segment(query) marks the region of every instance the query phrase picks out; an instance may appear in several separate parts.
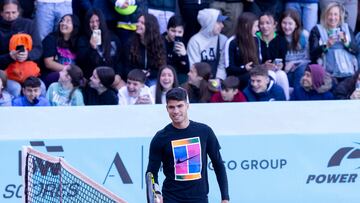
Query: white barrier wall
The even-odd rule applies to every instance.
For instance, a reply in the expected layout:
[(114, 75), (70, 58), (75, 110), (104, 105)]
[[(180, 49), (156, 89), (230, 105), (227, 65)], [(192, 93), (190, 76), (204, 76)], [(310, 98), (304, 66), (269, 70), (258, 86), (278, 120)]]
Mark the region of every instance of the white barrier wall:
[[(260, 202), (275, 203), (357, 203), (360, 198), (359, 188), (360, 154), (360, 127), (359, 123), (360, 101), (330, 101), (328, 102), (284, 102), (228, 104), (191, 104), (189, 115), (192, 120), (203, 122), (211, 126), (219, 138), (228, 175), (231, 202), (239, 202), (256, 203)], [(0, 203), (20, 202), (23, 193), (21, 178), (19, 149), (24, 145), (31, 145), (36, 149), (52, 155), (62, 156), (72, 165), (126, 200), (131, 203), (146, 202), (145, 195), (144, 174), (147, 166), (148, 148), (151, 138), (156, 132), (170, 122), (165, 107), (161, 105), (144, 106), (82, 107), (64, 108), (60, 107), (26, 108), (0, 108)], [(220, 195), (211, 164), (209, 162), (210, 184), (209, 202), (220, 202)], [(45, 186), (38, 195), (54, 195), (54, 191)]]

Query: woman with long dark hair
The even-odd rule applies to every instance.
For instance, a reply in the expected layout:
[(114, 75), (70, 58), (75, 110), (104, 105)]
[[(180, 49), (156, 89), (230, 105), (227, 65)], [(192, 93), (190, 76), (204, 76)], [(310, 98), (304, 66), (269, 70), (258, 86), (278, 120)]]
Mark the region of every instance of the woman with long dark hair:
[(159, 69), (159, 73), (157, 79), (156, 85), (151, 86), (150, 89), (155, 99), (155, 103), (157, 104), (166, 103), (166, 98), (165, 98), (167, 91), (175, 87), (178, 87), (179, 85), (176, 71), (175, 70), (172, 66), (168, 65), (164, 65)]
[(257, 16), (252, 13), (244, 12), (239, 17), (237, 22), (237, 26), (235, 32), (235, 37), (230, 40), (229, 47), (225, 50), (226, 72), (228, 76), (235, 76), (239, 78), (240, 82), (240, 90), (244, 89), (247, 85), (250, 77), (248, 71), (252, 68), (252, 64), (253, 65), (259, 64), (258, 53), (258, 49), (255, 38), (255, 34), (258, 30), (258, 21)]
[(208, 63), (204, 62), (199, 62), (192, 65), (188, 74), (188, 82), (182, 85), (187, 91), (188, 93), (189, 102), (192, 103), (207, 103), (210, 101), (212, 94), (209, 87), (210, 87), (209, 79), (211, 79), (212, 72), (211, 71), (211, 67)]
[(148, 79), (148, 86), (155, 84), (156, 78), (160, 67), (166, 64), (166, 53), (163, 41), (160, 34), (159, 30), (159, 26), (156, 17), (150, 14), (142, 14), (138, 19), (136, 32), (128, 42), (124, 50), (125, 54), (124, 58), (125, 62), (125, 68), (127, 68), (126, 74), (132, 69), (139, 68), (145, 71), (147, 75)]
[(78, 18), (74, 15), (70, 14), (65, 14), (61, 19), (59, 23), (56, 31), (52, 33), (45, 37), (43, 41), (43, 49), (46, 50), (43, 54), (44, 70), (42, 71), (45, 84), (48, 86), (53, 82), (58, 81), (59, 76), (59, 72), (63, 70), (67, 66), (71, 64), (75, 64), (76, 54), (76, 49), (79, 31), (80, 26), (80, 22)]
[(120, 61), (120, 56), (121, 44), (119, 39), (108, 29), (104, 15), (102, 11), (98, 9), (90, 9), (86, 14), (84, 27), (85, 35), (80, 38), (78, 43), (77, 56), (77, 64), (83, 69), (84, 73), (84, 77), (88, 79), (90, 78), (95, 68), (101, 66), (107, 66), (112, 67), (117, 75), (115, 83), (119, 83), (122, 78), (118, 76), (123, 74), (121, 70)]

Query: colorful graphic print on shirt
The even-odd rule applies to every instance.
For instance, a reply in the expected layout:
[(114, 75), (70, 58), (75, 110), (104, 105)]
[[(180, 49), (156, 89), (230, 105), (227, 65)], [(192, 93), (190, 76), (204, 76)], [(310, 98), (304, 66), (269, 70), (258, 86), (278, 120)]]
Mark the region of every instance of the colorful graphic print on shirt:
[(74, 64), (75, 62), (76, 56), (77, 55), (69, 50), (71, 49), (65, 48), (57, 47), (57, 53), (58, 53), (55, 59), (57, 62), (63, 65), (67, 65)]
[(201, 177), (202, 162), (201, 161), (201, 145), (199, 137), (189, 138), (171, 141), (174, 160), (175, 176), (175, 180), (180, 181), (187, 181), (200, 179)]

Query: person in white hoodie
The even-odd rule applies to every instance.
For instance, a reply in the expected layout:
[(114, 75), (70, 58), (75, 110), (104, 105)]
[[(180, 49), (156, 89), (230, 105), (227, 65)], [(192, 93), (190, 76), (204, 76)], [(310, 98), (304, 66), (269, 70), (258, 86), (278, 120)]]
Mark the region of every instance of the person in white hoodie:
[(206, 9), (200, 10), (197, 17), (198, 21), (201, 26), (201, 30), (193, 36), (191, 38), (188, 44), (187, 50), (188, 52), (190, 67), (195, 63), (200, 62), (205, 62), (209, 63), (212, 69), (212, 78), (225, 78), (225, 72), (219, 71), (217, 70), (225, 70), (223, 67), (225, 63), (224, 62), (223, 52), (227, 38), (225, 35), (221, 34), (221, 32), (224, 26), (223, 21), (228, 17), (221, 15), (220, 10), (209, 8), (211, 9)]

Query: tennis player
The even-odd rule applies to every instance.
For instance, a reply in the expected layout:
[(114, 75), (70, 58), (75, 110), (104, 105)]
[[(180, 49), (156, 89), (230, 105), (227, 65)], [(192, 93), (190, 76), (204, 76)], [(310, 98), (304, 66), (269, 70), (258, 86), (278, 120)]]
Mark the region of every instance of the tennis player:
[(222, 203), (229, 203), (228, 184), (225, 167), (220, 152), (220, 145), (214, 133), (210, 127), (204, 124), (189, 120), (187, 113), (189, 106), (186, 90), (179, 87), (169, 90), (166, 95), (167, 110), (172, 123), (167, 125), (165, 128), (157, 132), (150, 144), (149, 161), (147, 172), (152, 172), (156, 183), (158, 184), (158, 174), (161, 163), (163, 166), (163, 171), (166, 178), (163, 183), (162, 194), (159, 192), (158, 196), (161, 202), (166, 203), (208, 203), (208, 195), (209, 189), (207, 169), (208, 157), (210, 157), (217, 179), (220, 188)]

